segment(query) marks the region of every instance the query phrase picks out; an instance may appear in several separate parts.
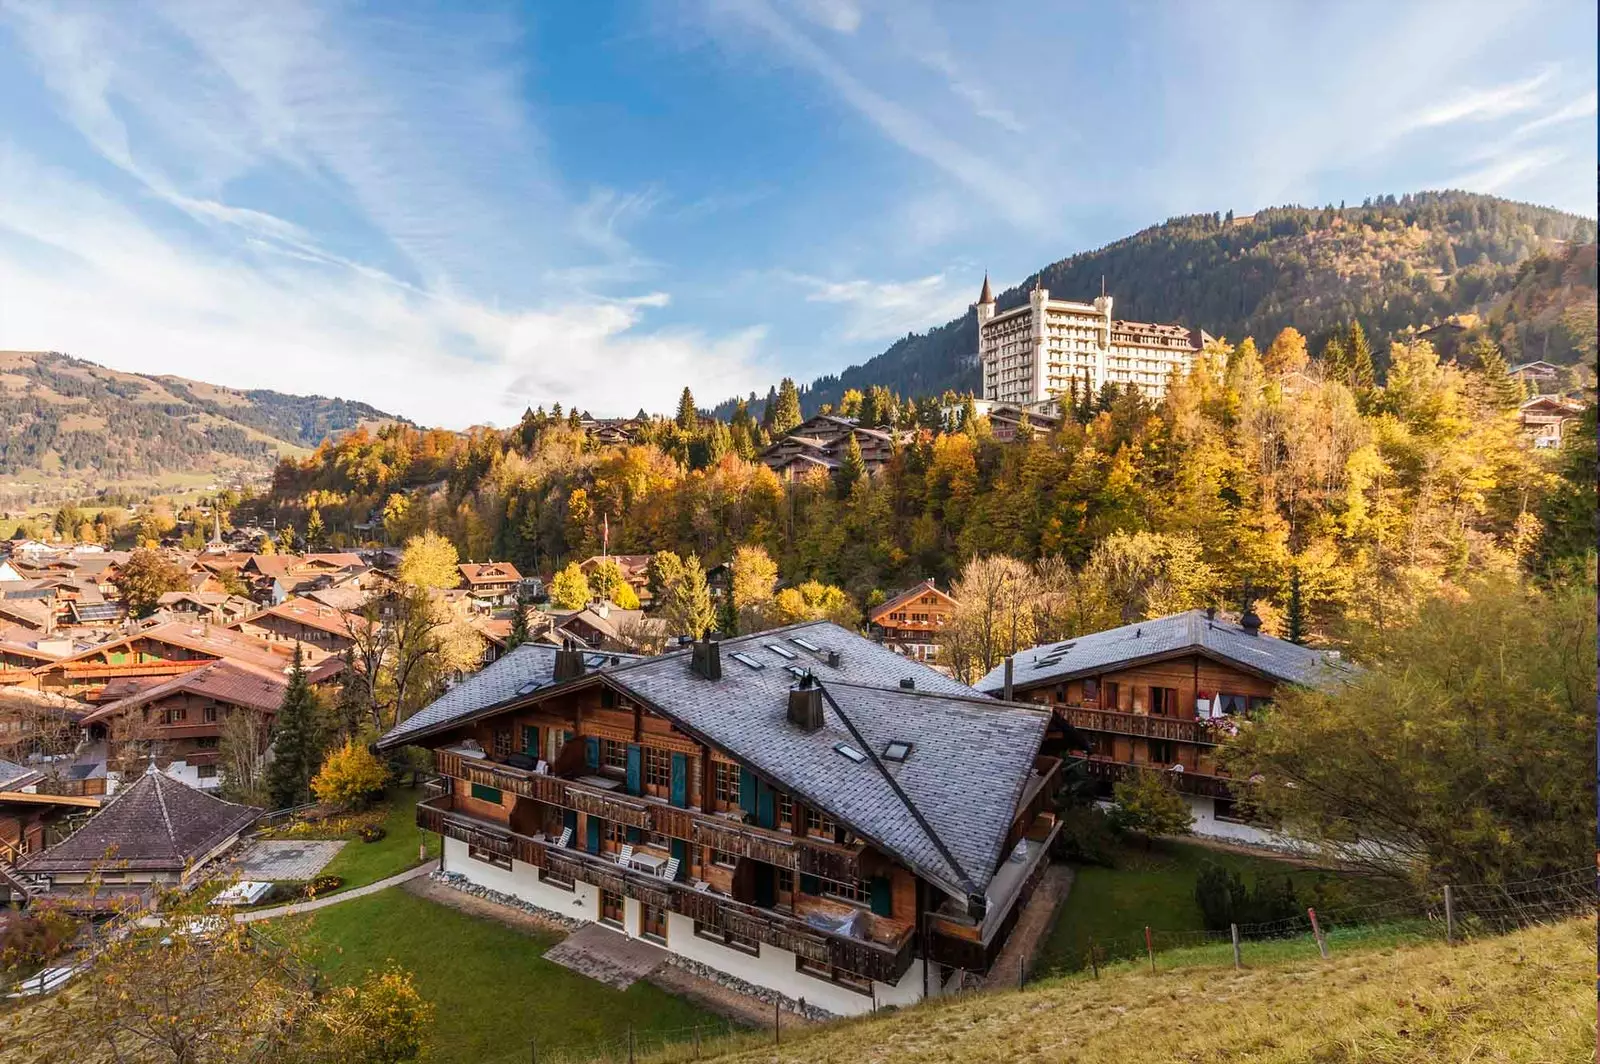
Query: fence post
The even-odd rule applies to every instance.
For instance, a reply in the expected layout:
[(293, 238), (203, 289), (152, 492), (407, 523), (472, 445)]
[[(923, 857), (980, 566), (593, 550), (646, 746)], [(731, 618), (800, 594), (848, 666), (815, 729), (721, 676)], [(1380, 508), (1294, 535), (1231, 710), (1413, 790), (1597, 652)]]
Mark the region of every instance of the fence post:
[(1018, 965), (1018, 990), (1023, 989), (1025, 982), (1025, 960), (1019, 956)]
[(701, 1039), (700, 1028), (697, 1024), (693, 1029), (694, 1059), (698, 1060), (700, 1055), (701, 1045)]
[(1308, 908), (1307, 912), (1312, 926), (1313, 933), (1319, 949), (1320, 954), (1323, 959), (1327, 959), (1329, 955), (1326, 944), (1317, 919), (1314, 908)]
[(1092, 935), (1089, 939), (1089, 956), (1093, 978), (1098, 980), (1098, 967), (1097, 962), (1096, 949)]
[(1447, 943), (1453, 945), (1454, 941), (1454, 927), (1453, 894), (1452, 887), (1446, 883), (1444, 887), (1444, 900)]
[(530, 1064), (538, 1064), (536, 1041), (530, 1038)]
[(1147, 924), (1144, 929), (1145, 938), (1152, 974), (1156, 971), (1155, 961), (1154, 957), (1152, 935), (1150, 927)]
[(774, 1045), (781, 1045), (780, 1021), (781, 1013), (780, 999), (775, 998), (774, 1003)]
[(1241, 950), (1239, 929), (1237, 923), (1230, 923), (1234, 967), (1237, 970), (1242, 967), (1241, 960)]
[(634, 1032), (631, 1023), (627, 1029), (627, 1037), (628, 1059), (629, 1064), (634, 1064), (635, 1059), (634, 1040)]

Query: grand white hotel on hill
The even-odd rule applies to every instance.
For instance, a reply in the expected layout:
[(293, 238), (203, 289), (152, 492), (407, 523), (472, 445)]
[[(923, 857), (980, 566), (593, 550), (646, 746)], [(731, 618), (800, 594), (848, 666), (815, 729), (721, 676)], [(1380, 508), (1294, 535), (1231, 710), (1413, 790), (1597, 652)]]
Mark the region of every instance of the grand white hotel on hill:
[(1112, 297), (1103, 294), (1088, 304), (1050, 298), (1049, 290), (1035, 286), (1027, 303), (999, 314), (987, 275), (976, 307), (985, 400), (1035, 409), (1054, 407), (1058, 398), (1071, 396), (1073, 383), (1097, 393), (1106, 382), (1136, 385), (1148, 398), (1160, 399), (1173, 368), (1187, 371), (1193, 357), (1211, 337), (1180, 325), (1131, 322), (1112, 318)]

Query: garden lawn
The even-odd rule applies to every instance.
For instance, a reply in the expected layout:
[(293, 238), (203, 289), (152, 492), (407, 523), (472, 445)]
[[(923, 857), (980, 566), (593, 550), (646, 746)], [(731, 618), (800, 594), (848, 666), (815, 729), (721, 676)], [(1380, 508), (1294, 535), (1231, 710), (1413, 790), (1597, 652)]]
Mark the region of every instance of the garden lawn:
[(402, 872), (419, 864), (419, 845), (426, 845), (428, 859), (437, 860), (441, 836), (423, 831), (416, 824), (415, 809), (422, 792), (415, 788), (392, 788), (388, 794), (388, 812), (383, 824), (386, 831), (385, 838), (369, 844), (352, 835), (321, 874), (339, 876), (344, 880), (340, 891), (369, 884)]
[(352, 982), (393, 962), (414, 973), (419, 993), (437, 1008), (425, 1061), (435, 1064), (483, 1064), (528, 1060), (530, 1039), (536, 1039), (540, 1052), (623, 1040), (630, 1025), (640, 1035), (719, 1023), (715, 1017), (642, 981), (621, 992), (544, 960), (542, 954), (560, 939), (555, 935), (534, 935), (430, 902), (396, 887), (355, 899), (300, 917), (318, 966), (338, 982)]
[(1146, 850), (1141, 842), (1133, 841), (1119, 849), (1117, 867), (1077, 866), (1073, 885), (1054, 926), (1042, 944), (1034, 968), (1040, 974), (1086, 969), (1091, 937), (1103, 956), (1114, 959), (1141, 955), (1144, 951), (1143, 931), (1147, 925), (1155, 931), (1157, 952), (1176, 944), (1184, 936), (1169, 933), (1202, 931), (1205, 925), (1193, 892), (1200, 867), (1208, 861), (1237, 870), (1249, 885), (1260, 875), (1291, 877), (1298, 899), (1305, 905), (1346, 905), (1368, 900), (1372, 888), (1357, 877), (1307, 867), (1287, 861), (1208, 848), (1197, 843), (1158, 839)]

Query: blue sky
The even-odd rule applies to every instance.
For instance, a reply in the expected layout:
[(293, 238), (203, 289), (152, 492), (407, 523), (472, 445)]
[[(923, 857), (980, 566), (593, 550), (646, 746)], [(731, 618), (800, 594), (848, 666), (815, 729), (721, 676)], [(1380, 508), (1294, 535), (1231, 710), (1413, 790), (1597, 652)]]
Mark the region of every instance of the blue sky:
[(685, 383), (705, 405), (791, 375), (802, 381), (874, 355), (897, 337), (946, 322), (974, 299), (985, 268), (1005, 287), (1042, 265), (1174, 215), (1459, 186), (1594, 215), (1596, 198), (1596, 14), (1593, 2), (1314, 3), (922, 4), (834, 0), (465, 5), (314, 0), (64, 3), (0, 0), (0, 349), (57, 349), (120, 368), (361, 399), (429, 424), (511, 423), (527, 404), (573, 403), (599, 414), (670, 409)]

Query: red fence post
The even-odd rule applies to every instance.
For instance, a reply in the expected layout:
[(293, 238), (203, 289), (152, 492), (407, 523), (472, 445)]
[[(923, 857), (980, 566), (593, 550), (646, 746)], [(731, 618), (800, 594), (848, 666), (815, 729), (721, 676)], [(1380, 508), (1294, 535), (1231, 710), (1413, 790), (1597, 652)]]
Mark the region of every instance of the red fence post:
[(1150, 927), (1146, 925), (1144, 931), (1145, 938), (1152, 974), (1156, 969), (1154, 957), (1152, 935)]
[(1313, 933), (1317, 943), (1321, 957), (1324, 959), (1328, 959), (1328, 952), (1316, 915), (1314, 908), (1308, 908), (1308, 914), (1312, 927)]

